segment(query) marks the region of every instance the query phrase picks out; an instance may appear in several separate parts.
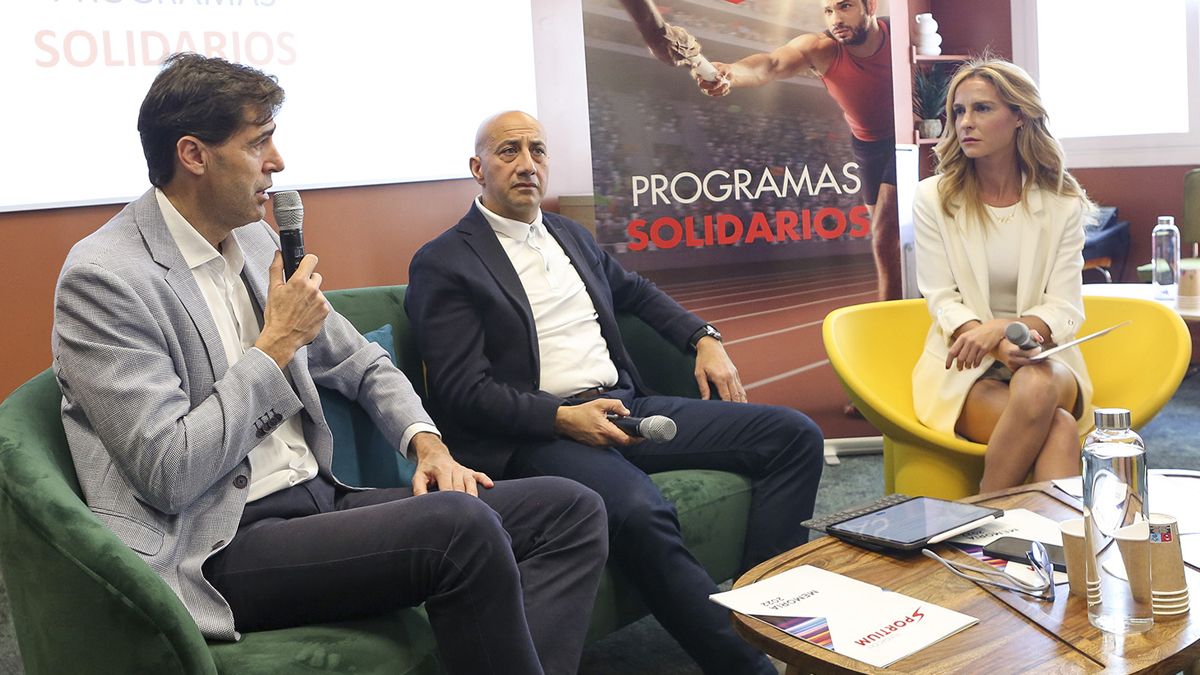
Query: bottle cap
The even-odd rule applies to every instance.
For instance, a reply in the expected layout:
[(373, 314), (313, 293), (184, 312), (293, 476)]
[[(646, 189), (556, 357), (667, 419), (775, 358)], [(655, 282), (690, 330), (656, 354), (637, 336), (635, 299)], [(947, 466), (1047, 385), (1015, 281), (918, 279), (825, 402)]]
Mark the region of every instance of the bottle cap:
[(1166, 224), (1167, 225), (1174, 225), (1174, 216), (1158, 216), (1157, 223), (1160, 225)]
[(1098, 408), (1094, 410), (1095, 425), (1098, 429), (1115, 430), (1121, 430), (1130, 429), (1131, 425), (1131, 415), (1129, 410), (1120, 408)]

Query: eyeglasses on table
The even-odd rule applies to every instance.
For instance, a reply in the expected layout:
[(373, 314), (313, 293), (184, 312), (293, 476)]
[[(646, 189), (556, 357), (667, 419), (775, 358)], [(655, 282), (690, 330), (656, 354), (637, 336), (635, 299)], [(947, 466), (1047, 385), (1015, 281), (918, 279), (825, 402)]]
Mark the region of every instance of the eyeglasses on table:
[(927, 548), (921, 550), (924, 555), (940, 563), (955, 575), (978, 584), (984, 584), (1024, 594), (1043, 600), (1054, 601), (1055, 595), (1053, 568), (1049, 554), (1042, 543), (1034, 541), (1026, 555), (1030, 565), (1040, 579), (1040, 583), (1034, 584), (1011, 575), (1001, 570), (986, 566), (981, 566), (947, 560)]

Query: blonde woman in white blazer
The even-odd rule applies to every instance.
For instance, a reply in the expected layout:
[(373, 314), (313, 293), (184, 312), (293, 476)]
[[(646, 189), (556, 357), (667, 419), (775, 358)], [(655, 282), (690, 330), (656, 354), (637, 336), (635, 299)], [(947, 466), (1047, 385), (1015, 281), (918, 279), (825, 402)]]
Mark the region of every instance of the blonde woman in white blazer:
[[(1088, 429), (1092, 388), (1079, 348), (1068, 349), (1038, 363), (1029, 359), (1046, 347), (1072, 339), (1084, 319), (1081, 292), (1083, 221), (1091, 207), (1082, 189), (1064, 169), (1061, 149), (1046, 128), (1046, 115), (1034, 82), (1021, 68), (999, 59), (965, 63), (949, 84), (947, 102), (948, 129), (936, 147), (938, 174), (919, 183), (914, 207), (918, 284), (934, 319), (912, 381), (917, 418), (927, 426), (988, 445), (981, 492), (1021, 484), (1031, 472), (1036, 481), (1079, 474), (1079, 434)], [(1012, 320), (1024, 322), (1041, 345), (1024, 351), (1004, 338), (1004, 329)]]

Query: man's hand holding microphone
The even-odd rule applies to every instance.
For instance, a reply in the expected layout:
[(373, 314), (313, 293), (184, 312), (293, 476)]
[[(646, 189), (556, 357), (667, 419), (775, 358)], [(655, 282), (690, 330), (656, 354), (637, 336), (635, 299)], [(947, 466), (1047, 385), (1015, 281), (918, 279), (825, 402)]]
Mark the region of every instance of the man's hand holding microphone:
[(322, 276), (315, 271), (318, 261), (317, 256), (304, 253), (302, 233), (303, 208), (297, 192), (281, 192), (271, 196), (277, 224), (280, 226), (282, 252), (276, 252), (269, 271), (267, 304), (263, 312), (263, 328), (254, 346), (270, 356), (282, 369), (289, 363), (299, 348), (312, 342), (319, 333), (331, 309), (321, 292)]

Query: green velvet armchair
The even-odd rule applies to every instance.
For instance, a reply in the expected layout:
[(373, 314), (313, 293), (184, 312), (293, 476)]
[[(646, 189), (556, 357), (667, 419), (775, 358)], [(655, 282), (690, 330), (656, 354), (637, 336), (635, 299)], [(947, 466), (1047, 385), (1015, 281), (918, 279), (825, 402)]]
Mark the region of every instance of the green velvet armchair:
[[(403, 673), (416, 674), (441, 672), (432, 633), (421, 609), (406, 609), (369, 620), (323, 624), (245, 634), (238, 643), (206, 642), (179, 600), (145, 563), (94, 517), (82, 499), (59, 416), (60, 391), (49, 369), (26, 383), (0, 404), (0, 566), (10, 599), (15, 629), (26, 672), (30, 675), (73, 673), (243, 673)], [(743, 547), (750, 492), (747, 478), (717, 471), (673, 471), (652, 476), (677, 508), (687, 544), (716, 581), (733, 575)], [(398, 362), (423, 394), (423, 372), (403, 309), (403, 285), (329, 292), (327, 298), (364, 333), (390, 323)], [(622, 317), (622, 330), (631, 353), (650, 385), (662, 393), (696, 395), (689, 359), (634, 317)], [(633, 587), (610, 567), (602, 578), (588, 639), (596, 640), (647, 613)], [(364, 455), (377, 449), (353, 441), (362, 436), (356, 428), (353, 438), (337, 438), (338, 453), (350, 447), (360, 471), (390, 463)], [(397, 479), (370, 475), (366, 484), (386, 484)]]

